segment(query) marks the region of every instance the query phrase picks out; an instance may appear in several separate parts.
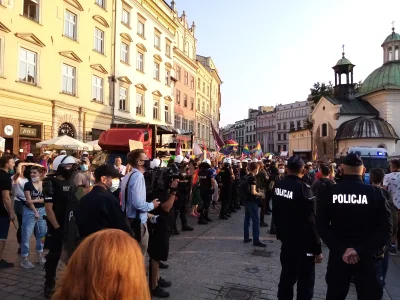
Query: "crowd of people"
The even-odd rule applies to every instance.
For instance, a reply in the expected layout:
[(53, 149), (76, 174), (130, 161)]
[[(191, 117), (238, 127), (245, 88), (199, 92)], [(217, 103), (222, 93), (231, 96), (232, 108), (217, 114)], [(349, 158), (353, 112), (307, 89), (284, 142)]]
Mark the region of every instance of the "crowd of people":
[[(36, 262), (45, 268), (44, 294), (47, 298), (58, 299), (121, 299), (138, 297), (149, 300), (151, 296), (163, 298), (170, 297), (166, 289), (173, 284), (160, 275), (160, 269), (167, 268), (170, 236), (181, 234), (177, 227), (178, 215), (181, 222), (181, 231), (193, 231), (187, 221), (188, 205), (190, 214), (201, 226), (213, 222), (208, 211), (219, 209), (219, 220), (226, 220), (239, 210), (244, 208), (243, 243), (251, 243), (256, 247), (267, 247), (260, 237), (260, 228), (270, 227), (269, 233), (282, 242), (281, 258), (282, 270), (278, 294), (278, 299), (293, 299), (293, 287), (296, 282), (298, 299), (312, 299), (315, 276), (315, 264), (323, 261), (321, 238), (330, 250), (327, 279), (328, 289), (327, 299), (345, 299), (351, 281), (355, 281), (359, 295), (369, 295), (370, 299), (379, 299), (388, 267), (388, 254), (396, 254), (400, 177), (400, 161), (391, 160), (391, 173), (386, 175), (382, 169), (370, 169), (371, 186), (364, 184), (362, 178), (365, 171), (360, 157), (351, 154), (338, 166), (332, 162), (304, 162), (300, 157), (264, 159), (239, 159), (229, 156), (222, 160), (192, 159), (179, 155), (170, 160), (166, 169), (159, 158), (150, 160), (142, 149), (128, 152), (126, 166), (121, 157), (115, 157), (112, 163), (97, 166), (91, 165), (89, 154), (84, 152), (74, 156), (64, 153), (47, 152), (37, 160), (30, 154), (23, 162), (10, 155), (0, 156), (0, 182), (1, 198), (4, 205), (0, 206), (0, 268), (14, 267), (2, 257), (11, 221), (18, 229), (16, 234), (23, 268), (34, 268), (29, 247), (32, 234), (36, 237)], [(60, 260), (67, 264), (64, 276), (56, 283), (57, 267)], [(147, 285), (144, 256), (149, 256)], [(271, 222), (267, 224), (265, 216), (272, 214)], [(106, 280), (115, 274), (117, 280)], [(89, 271), (94, 277), (83, 276)], [(49, 250), (44, 256), (44, 248)]]

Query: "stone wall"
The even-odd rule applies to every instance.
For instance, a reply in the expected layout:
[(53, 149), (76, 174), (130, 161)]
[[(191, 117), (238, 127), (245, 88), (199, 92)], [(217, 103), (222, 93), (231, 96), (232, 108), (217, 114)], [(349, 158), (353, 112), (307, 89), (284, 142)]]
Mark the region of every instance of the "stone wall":
[[(329, 159), (333, 160), (335, 156), (334, 141), (335, 135), (335, 131), (331, 124), (329, 122), (328, 125), (328, 133), (326, 137), (322, 137), (321, 134), (321, 125), (315, 132), (314, 142), (317, 147), (317, 160), (326, 161)], [(324, 154), (324, 143), (326, 146), (326, 151)]]

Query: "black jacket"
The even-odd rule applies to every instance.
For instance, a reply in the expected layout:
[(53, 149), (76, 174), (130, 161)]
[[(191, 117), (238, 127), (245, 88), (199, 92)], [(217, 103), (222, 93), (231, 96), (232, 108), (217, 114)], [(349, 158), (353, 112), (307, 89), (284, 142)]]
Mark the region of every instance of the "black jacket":
[(91, 191), (80, 199), (78, 206), (74, 213), (74, 215), (81, 238), (85, 238), (91, 234), (104, 229), (119, 229), (128, 233), (133, 237), (133, 234), (127, 221), (127, 219), (124, 213), (121, 209), (118, 200), (111, 192), (100, 186), (94, 186)]
[(318, 231), (322, 239), (330, 249), (331, 253), (342, 256), (347, 248), (354, 248), (360, 257), (368, 259), (375, 255), (381, 255), (384, 247), (387, 245), (392, 233), (392, 222), (391, 213), (388, 201), (384, 197), (381, 189), (370, 185), (364, 184), (361, 176), (347, 175), (343, 175), (340, 183), (332, 186), (324, 193), (320, 197), (318, 205), (317, 218), (317, 225)]
[(315, 227), (315, 213), (314, 209), (315, 203), (315, 199), (312, 195), (310, 186), (301, 181), (299, 177), (291, 175), (287, 175), (285, 179), (277, 181), (274, 188), (274, 193), (272, 198), (273, 204), (273, 215), (278, 239), (282, 241), (282, 249), (296, 252), (304, 254), (309, 253), (316, 255), (321, 254), (321, 243)]

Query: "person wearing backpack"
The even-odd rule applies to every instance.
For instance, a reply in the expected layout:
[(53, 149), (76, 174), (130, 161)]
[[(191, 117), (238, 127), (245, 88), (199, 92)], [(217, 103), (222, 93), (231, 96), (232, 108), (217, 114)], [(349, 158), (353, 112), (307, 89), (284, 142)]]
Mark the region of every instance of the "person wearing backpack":
[[(258, 192), (256, 188), (256, 176), (258, 172), (258, 166), (256, 162), (251, 162), (248, 167), (249, 173), (241, 183), (241, 187), (243, 203), (245, 208), (244, 229), (244, 243), (248, 243), (252, 241), (254, 246), (266, 248), (266, 244), (260, 241), (259, 237), (260, 233), (260, 223), (258, 210), (260, 199), (265, 195), (261, 192)], [(250, 218), (252, 222), (252, 229), (253, 239), (249, 238), (249, 234)]]

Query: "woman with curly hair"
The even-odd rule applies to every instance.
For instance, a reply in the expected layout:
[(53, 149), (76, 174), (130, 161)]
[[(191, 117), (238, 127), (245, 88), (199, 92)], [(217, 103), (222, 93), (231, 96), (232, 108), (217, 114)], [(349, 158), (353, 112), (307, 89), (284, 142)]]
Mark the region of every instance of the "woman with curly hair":
[(115, 229), (109, 229), (97, 232), (86, 238), (79, 246), (70, 259), (65, 271), (56, 289), (53, 300), (107, 300), (111, 299), (126, 300), (151, 300), (146, 275), (143, 256), (137, 242), (125, 232)]

